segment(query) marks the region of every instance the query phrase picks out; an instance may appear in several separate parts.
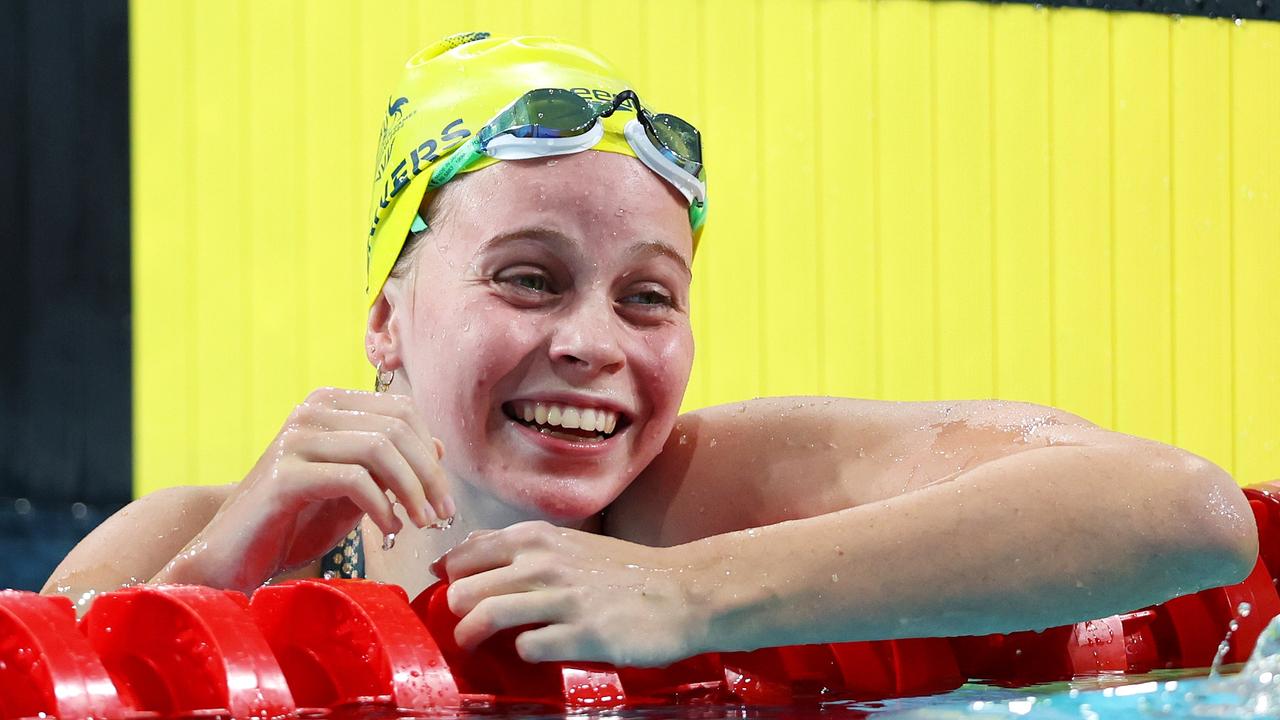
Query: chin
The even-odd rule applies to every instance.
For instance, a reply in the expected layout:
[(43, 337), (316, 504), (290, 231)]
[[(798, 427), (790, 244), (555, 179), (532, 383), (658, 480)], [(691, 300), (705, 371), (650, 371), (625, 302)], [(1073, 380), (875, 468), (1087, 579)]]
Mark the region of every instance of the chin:
[(574, 524), (583, 521), (604, 511), (625, 488), (627, 484), (605, 481), (600, 478), (570, 478), (541, 476), (527, 479), (519, 484), (519, 490), (512, 504), (525, 509), (540, 518), (558, 525)]

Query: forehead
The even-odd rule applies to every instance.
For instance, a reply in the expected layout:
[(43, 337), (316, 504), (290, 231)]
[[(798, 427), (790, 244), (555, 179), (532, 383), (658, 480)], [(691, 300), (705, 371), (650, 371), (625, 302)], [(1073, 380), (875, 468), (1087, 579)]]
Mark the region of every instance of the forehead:
[[(549, 228), (603, 250), (641, 243), (659, 243), (671, 246), (688, 264), (692, 261), (692, 238), (686, 201), (677, 191), (635, 158), (611, 152), (588, 151), (571, 155), (525, 160), (500, 162), (459, 179), (457, 190), (442, 200), (448, 217), (442, 230), (470, 252), (476, 250), (491, 237), (528, 227)], [(450, 233), (450, 228), (466, 232)]]

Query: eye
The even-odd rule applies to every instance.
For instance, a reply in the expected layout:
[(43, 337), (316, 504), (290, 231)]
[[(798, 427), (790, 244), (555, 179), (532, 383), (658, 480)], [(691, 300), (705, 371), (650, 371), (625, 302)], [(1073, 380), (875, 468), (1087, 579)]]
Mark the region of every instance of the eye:
[(546, 273), (538, 269), (526, 267), (520, 267), (506, 270), (497, 274), (494, 278), (494, 282), (507, 288), (523, 294), (539, 294), (555, 292), (551, 279)]
[(543, 276), (537, 275), (518, 275), (510, 279), (510, 282), (523, 288), (539, 292), (546, 291), (548, 287), (547, 279)]
[(626, 304), (644, 307), (647, 309), (650, 307), (675, 307), (674, 299), (664, 291), (656, 289), (647, 289), (634, 292), (621, 298), (621, 302)]

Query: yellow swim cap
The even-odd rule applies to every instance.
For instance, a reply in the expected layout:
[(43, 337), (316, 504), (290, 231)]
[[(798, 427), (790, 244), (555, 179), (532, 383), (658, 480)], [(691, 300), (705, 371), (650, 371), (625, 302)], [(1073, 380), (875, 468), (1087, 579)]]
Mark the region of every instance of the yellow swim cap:
[[(429, 167), (452, 151), (517, 98), (531, 90), (541, 88), (565, 88), (588, 99), (607, 101), (631, 86), (612, 65), (594, 53), (550, 37), (495, 38), (482, 31), (450, 36), (410, 57), (395, 91), (389, 98), (376, 153), (367, 244), (367, 298), (370, 306), (377, 297), (403, 246), (430, 179)], [(593, 149), (636, 156), (622, 133), (628, 117), (623, 112), (604, 119), (605, 136)], [(474, 171), (498, 161), (485, 157), (466, 171)]]

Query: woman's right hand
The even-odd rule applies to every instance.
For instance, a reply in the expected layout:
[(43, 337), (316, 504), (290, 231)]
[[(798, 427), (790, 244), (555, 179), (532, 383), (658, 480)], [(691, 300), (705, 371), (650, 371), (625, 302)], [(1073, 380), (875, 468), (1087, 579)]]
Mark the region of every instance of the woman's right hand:
[(403, 523), (393, 510), (398, 503), (412, 522), (422, 528), (453, 517), (455, 509), (441, 464), (443, 444), (429, 433), (408, 396), (329, 388), (314, 391), (289, 417), (278, 435), (203, 532), (156, 577), (155, 581), (190, 582), (249, 591), (278, 574), (308, 564), (338, 544), (367, 514), (385, 535), (401, 531)]

